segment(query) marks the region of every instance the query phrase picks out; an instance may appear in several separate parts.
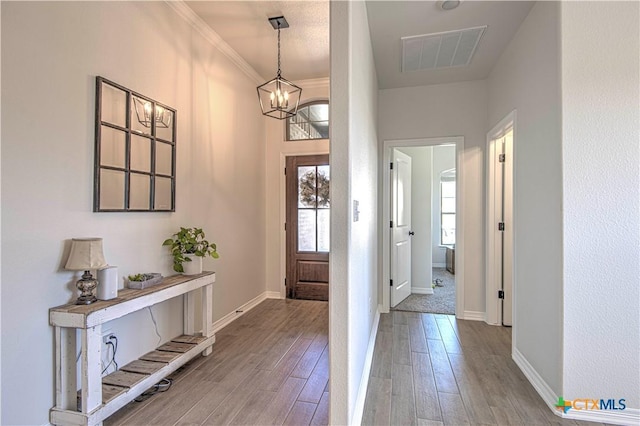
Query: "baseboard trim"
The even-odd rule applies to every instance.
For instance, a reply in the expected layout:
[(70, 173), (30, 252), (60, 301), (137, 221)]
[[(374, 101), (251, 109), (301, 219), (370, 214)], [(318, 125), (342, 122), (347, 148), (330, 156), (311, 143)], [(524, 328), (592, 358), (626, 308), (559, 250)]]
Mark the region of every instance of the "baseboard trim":
[(465, 320), (480, 321), (485, 321), (485, 312), (475, 311), (464, 311), (463, 315), (463, 319)]
[(284, 298), (281, 293), (282, 292), (274, 291), (267, 291), (266, 294), (266, 298), (269, 299), (284, 299)]
[(361, 425), (364, 412), (364, 407), (372, 364), (374, 351), (380, 316), (380, 311), (377, 309), (374, 319), (371, 331), (361, 379), (355, 403), (353, 418), (350, 424)]
[(411, 289), (411, 293), (413, 294), (417, 294), (430, 295), (434, 294), (433, 288), (427, 288), (419, 287), (421, 288), (416, 287), (412, 287)]
[(557, 401), (558, 397), (555, 393), (524, 356), (515, 346), (512, 353), (512, 358), (517, 365), (541, 397), (546, 404), (555, 414), (559, 415), (561, 414), (554, 406)]
[(566, 419), (579, 420), (606, 424), (629, 425), (640, 424), (640, 409), (626, 409), (622, 411), (596, 410), (585, 410), (579, 411), (570, 409), (568, 413), (562, 415), (561, 417)]
[(446, 268), (446, 263), (432, 263), (432, 268)]
[(610, 424), (625, 425), (636, 424), (640, 424), (640, 409), (626, 409), (622, 411), (596, 410), (570, 410), (566, 413), (561, 412), (555, 407), (558, 397), (518, 349), (514, 347), (512, 358), (552, 412), (554, 414), (561, 418), (568, 419)]
[(220, 330), (228, 325), (232, 322), (239, 317), (243, 315), (268, 298), (268, 292), (264, 292), (253, 299), (242, 305), (234, 310), (213, 323), (212, 325), (214, 333)]

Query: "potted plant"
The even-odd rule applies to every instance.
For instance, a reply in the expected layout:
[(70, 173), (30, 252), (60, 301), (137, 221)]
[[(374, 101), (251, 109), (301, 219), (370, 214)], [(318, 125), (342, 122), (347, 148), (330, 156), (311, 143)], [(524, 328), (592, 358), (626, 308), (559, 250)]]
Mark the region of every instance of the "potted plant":
[(124, 279), (126, 283), (128, 288), (138, 289), (142, 289), (147, 288), (151, 286), (159, 284), (163, 281), (163, 276), (159, 273), (138, 273), (140, 274), (130, 275)]
[(187, 228), (181, 227), (179, 232), (173, 234), (173, 238), (169, 238), (163, 242), (163, 246), (170, 246), (174, 261), (173, 269), (178, 272), (188, 275), (198, 274), (202, 272), (202, 257), (209, 256), (215, 259), (219, 258), (215, 243), (211, 243), (205, 239), (205, 234), (201, 228)]

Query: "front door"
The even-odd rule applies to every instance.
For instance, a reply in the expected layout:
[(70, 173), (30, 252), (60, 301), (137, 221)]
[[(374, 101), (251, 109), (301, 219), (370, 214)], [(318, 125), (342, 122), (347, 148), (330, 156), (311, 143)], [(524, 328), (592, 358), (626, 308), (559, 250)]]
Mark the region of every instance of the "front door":
[(391, 252), (391, 307), (395, 307), (411, 294), (411, 176), (412, 170), (411, 157), (393, 148), (392, 179), (392, 208), (391, 239), (392, 243)]
[(328, 301), (329, 293), (330, 201), (330, 168), (328, 155), (315, 155), (311, 156), (297, 156), (287, 157), (286, 162), (286, 288), (287, 298), (318, 300)]

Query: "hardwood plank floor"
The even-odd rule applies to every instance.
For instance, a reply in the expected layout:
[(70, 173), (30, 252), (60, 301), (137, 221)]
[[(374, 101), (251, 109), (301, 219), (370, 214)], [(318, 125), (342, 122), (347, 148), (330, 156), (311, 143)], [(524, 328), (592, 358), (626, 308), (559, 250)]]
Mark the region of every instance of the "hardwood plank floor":
[(217, 333), (212, 355), (205, 357), (197, 357), (170, 376), (173, 382), (170, 389), (141, 402), (132, 402), (104, 421), (104, 425), (328, 425), (328, 396), (327, 385), (329, 376), (328, 337), (328, 302), (294, 300), (266, 300)]
[[(105, 421), (105, 425), (322, 425), (328, 424), (329, 398), (328, 303), (324, 302), (293, 300), (266, 300), (217, 333), (213, 353), (207, 357), (198, 357), (171, 375), (173, 384), (167, 392), (159, 393), (140, 403), (132, 402)], [(576, 426), (587, 423), (564, 420), (553, 415), (511, 359), (511, 329), (491, 326), (480, 322), (456, 320), (453, 316), (399, 312), (395, 311), (380, 318), (363, 418), (363, 425), (450, 425), (559, 424)]]
[(562, 419), (551, 412), (511, 358), (511, 328), (490, 326), (482, 322), (457, 320), (454, 316), (393, 311), (388, 314), (381, 314), (363, 416), (363, 425), (543, 425), (558, 424), (575, 426), (588, 423)]

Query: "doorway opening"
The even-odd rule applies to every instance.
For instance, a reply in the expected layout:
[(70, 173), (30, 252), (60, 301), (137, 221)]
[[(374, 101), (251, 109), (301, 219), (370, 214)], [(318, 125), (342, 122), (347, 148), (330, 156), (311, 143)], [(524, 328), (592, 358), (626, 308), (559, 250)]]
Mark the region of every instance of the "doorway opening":
[(486, 323), (507, 326), (512, 326), (513, 320), (514, 272), (514, 231), (513, 196), (514, 165), (513, 161), (515, 125), (515, 111), (513, 111), (487, 134), (487, 213), (486, 234), (487, 238), (486, 257), (486, 277), (487, 289), (486, 300), (487, 314)]
[(462, 265), (463, 244), (462, 219), (462, 198), (456, 194), (462, 194), (461, 165), (464, 139), (459, 137), (385, 141), (383, 160), (382, 234), (383, 238), (382, 287), (382, 312), (393, 309), (450, 314), (456, 314), (459, 318), (463, 318), (463, 285), (464, 269)]

